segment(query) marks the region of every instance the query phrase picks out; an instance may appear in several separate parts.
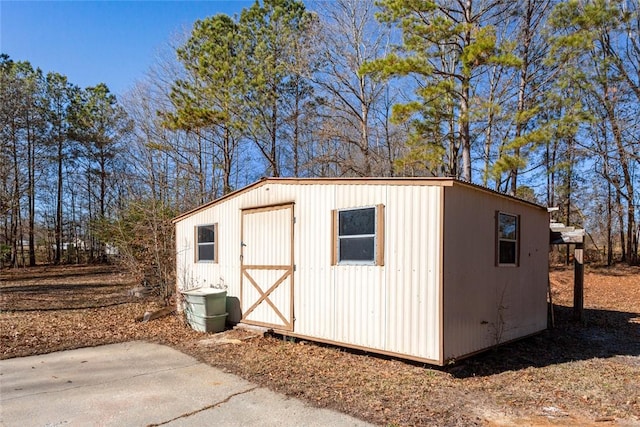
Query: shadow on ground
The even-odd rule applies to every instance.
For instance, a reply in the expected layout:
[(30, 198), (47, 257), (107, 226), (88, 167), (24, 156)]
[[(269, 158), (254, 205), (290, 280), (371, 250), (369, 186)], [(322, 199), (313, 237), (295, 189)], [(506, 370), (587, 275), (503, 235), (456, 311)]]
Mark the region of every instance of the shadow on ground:
[(585, 321), (581, 323), (572, 321), (573, 307), (554, 305), (555, 317), (555, 328), (544, 331), (540, 334), (526, 339), (510, 343), (462, 361), (444, 370), (459, 378), (493, 375), (508, 371), (514, 371), (531, 367), (541, 367), (574, 361), (598, 358), (610, 358), (618, 356), (640, 356), (640, 313), (623, 312), (593, 309), (585, 309), (584, 315)]
[[(44, 311), (73, 310), (109, 307), (135, 301), (129, 293), (130, 284), (113, 281), (113, 274), (95, 267), (84, 268), (89, 271), (85, 274), (81, 274), (71, 271), (66, 274), (55, 274), (56, 272), (48, 272), (41, 282), (37, 278), (40, 273), (34, 272), (28, 272), (28, 278), (19, 277), (18, 279), (8, 280), (0, 286), (0, 312)], [(51, 277), (55, 278), (55, 282), (52, 283)], [(102, 275), (106, 276), (103, 282)]]
[(122, 285), (110, 283), (100, 284), (74, 283), (67, 283), (69, 284), (43, 285), (28, 285), (10, 286), (2, 287), (2, 294), (23, 293), (38, 294), (42, 295), (63, 293), (68, 292), (96, 292), (102, 289), (113, 288), (122, 288)]
[(114, 267), (110, 265), (106, 265), (86, 266), (87, 265), (75, 266), (75, 265), (65, 269), (65, 266), (35, 267), (21, 268), (15, 269), (6, 269), (0, 272), (0, 278), (7, 281), (16, 280), (23, 281), (41, 279), (49, 280), (54, 278), (59, 279), (78, 277), (84, 277), (100, 275), (112, 275)]

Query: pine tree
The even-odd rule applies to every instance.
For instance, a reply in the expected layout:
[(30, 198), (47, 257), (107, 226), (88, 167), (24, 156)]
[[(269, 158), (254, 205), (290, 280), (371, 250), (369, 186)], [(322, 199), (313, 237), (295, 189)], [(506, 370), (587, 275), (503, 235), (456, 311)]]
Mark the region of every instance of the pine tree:
[(312, 20), (303, 3), (297, 0), (266, 0), (261, 4), (258, 0), (250, 7), (242, 11), (239, 21), (245, 65), (245, 74), (247, 81), (247, 102), (248, 130), (251, 138), (268, 163), (268, 174), (276, 177), (281, 175), (282, 165), (279, 157), (286, 146), (285, 120), (287, 110), (292, 108), (291, 98), (286, 94), (297, 74), (291, 70), (290, 64), (294, 62), (297, 43)]
[(521, 61), (509, 51), (503, 51), (496, 37), (496, 28), (490, 21), (508, 10), (508, 2), (461, 2), (397, 0), (385, 0), (380, 3), (382, 10), (379, 17), (382, 21), (399, 25), (402, 31), (403, 42), (398, 51), (381, 60), (375, 61), (364, 67), (362, 71), (379, 73), (384, 77), (413, 75), (419, 80), (416, 90), (417, 100), (396, 107), (394, 113), (397, 120), (411, 122), (413, 128), (409, 142), (411, 149), (409, 156), (415, 162), (424, 162), (429, 173), (459, 177), (470, 182), (472, 178), (471, 152), (472, 138), (471, 130), (472, 104), (472, 90), (479, 72), (492, 64), (519, 66)]
[[(245, 79), (241, 65), (243, 61), (238, 25), (228, 16), (220, 14), (196, 22), (189, 39), (177, 52), (178, 57), (192, 79), (179, 79), (173, 84), (171, 98), (176, 112), (165, 114), (167, 124), (171, 128), (184, 130), (195, 133), (214, 145), (216, 149), (211, 160), (212, 164), (221, 164), (223, 176), (223, 195), (233, 191), (231, 179), (234, 161), (242, 136), (242, 115), (244, 102), (243, 95)], [(221, 156), (221, 161), (217, 161), (217, 156)]]

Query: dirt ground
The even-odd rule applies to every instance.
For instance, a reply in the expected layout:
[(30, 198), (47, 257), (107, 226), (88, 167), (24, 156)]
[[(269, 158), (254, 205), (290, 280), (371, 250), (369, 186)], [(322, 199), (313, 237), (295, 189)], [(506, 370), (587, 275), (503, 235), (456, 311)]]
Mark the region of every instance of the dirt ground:
[(640, 425), (640, 268), (619, 266), (608, 269), (587, 266), (585, 277), (585, 323), (571, 322), (573, 272), (562, 267), (552, 268), (551, 279), (555, 328), (533, 337), (500, 347), (441, 369), (410, 362), (301, 341), (292, 341), (238, 329), (215, 335), (196, 332), (188, 328), (179, 315), (171, 315), (144, 323), (134, 320), (145, 312), (162, 308), (152, 297), (137, 298), (127, 293), (135, 285), (129, 276), (110, 266), (62, 266), (0, 271), (0, 358), (9, 358), (132, 340), (144, 340), (170, 345), (205, 362), (282, 393), (306, 400), (317, 406), (332, 408), (380, 425), (485, 425), (489, 426), (506, 425)]

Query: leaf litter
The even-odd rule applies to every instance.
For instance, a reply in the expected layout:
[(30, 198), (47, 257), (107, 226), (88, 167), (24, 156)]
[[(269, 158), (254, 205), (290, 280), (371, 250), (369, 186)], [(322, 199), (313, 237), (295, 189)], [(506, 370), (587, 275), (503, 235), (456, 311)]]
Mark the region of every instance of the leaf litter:
[(553, 268), (550, 274), (556, 327), (533, 337), (497, 348), (442, 369), (407, 361), (298, 340), (294, 341), (241, 328), (231, 329), (219, 334), (207, 334), (190, 330), (180, 314), (173, 314), (143, 323), (134, 320), (146, 312), (154, 312), (164, 307), (152, 296), (136, 298), (128, 291), (136, 286), (131, 276), (113, 266), (59, 266), (0, 271), (0, 358), (4, 359), (134, 340), (143, 340), (171, 346), (204, 362), (263, 386), (321, 407), (331, 408), (379, 425), (418, 426), (441, 425), (598, 425), (619, 424), (640, 425), (640, 268), (620, 266), (610, 269), (588, 267), (585, 276), (585, 324), (571, 322), (573, 271), (563, 267)]

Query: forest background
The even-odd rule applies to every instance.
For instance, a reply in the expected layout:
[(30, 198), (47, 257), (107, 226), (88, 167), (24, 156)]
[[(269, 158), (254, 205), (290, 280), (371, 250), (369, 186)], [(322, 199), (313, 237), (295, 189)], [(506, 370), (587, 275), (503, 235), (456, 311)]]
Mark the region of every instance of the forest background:
[(240, 188), (264, 176), (302, 177), (451, 176), (558, 209), (555, 220), (586, 228), (592, 257), (609, 265), (615, 262), (638, 263), (639, 218), (640, 118), (640, 2), (636, 0), (559, 1), (545, 0), (438, 0), (341, 0), (329, 1), (263, 0), (243, 9), (237, 17), (220, 14), (196, 21), (190, 33), (172, 42), (136, 86), (118, 99), (103, 82), (83, 89), (55, 71), (44, 72), (23, 58), (0, 57), (0, 261), (4, 267), (41, 264), (119, 261), (167, 299), (173, 291), (175, 250), (171, 217)]

